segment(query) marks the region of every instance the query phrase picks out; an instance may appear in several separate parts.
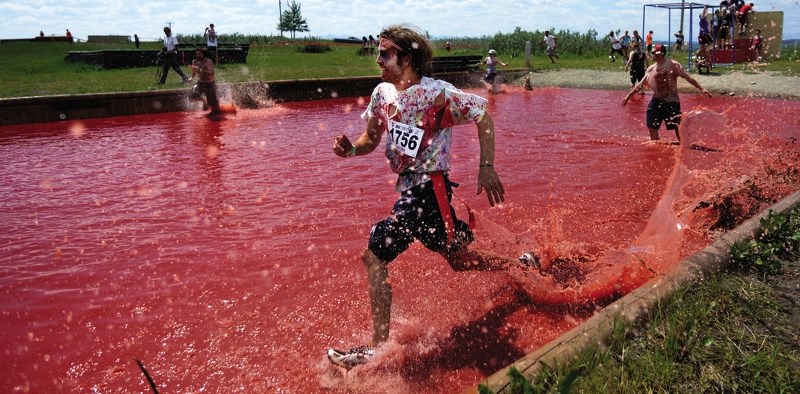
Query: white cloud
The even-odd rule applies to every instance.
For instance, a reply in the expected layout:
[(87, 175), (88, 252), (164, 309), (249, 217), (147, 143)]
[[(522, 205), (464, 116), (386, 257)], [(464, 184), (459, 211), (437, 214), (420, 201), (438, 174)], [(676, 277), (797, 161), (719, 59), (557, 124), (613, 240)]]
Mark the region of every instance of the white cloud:
[[(303, 36), (339, 37), (375, 35), (384, 27), (394, 23), (412, 23), (434, 36), (470, 37), (510, 32), (519, 27), (525, 30), (563, 29), (583, 33), (592, 28), (602, 35), (613, 29), (629, 30), (642, 29), (642, 11), (644, 5), (658, 2), (643, 0), (612, 1), (608, 0), (537, 0), (520, 1), (502, 0), (427, 1), (409, 0), (392, 2), (359, 0), (344, 2), (325, 0), (305, 0), (298, 2), (311, 30)], [(201, 33), (208, 23), (214, 23), (221, 33), (264, 34), (277, 34), (278, 2), (271, 0), (194, 0), (179, 2), (144, 0), (133, 1), (113, 0), (106, 2), (91, 0), (50, 0), (14, 1), (1, 0), (0, 14), (4, 15), (4, 23), (0, 25), (0, 38), (24, 38), (36, 36), (41, 29), (47, 34), (63, 34), (68, 27), (76, 37), (107, 34), (139, 36), (146, 39), (161, 37), (163, 26), (170, 22), (178, 34)], [(756, 11), (784, 10), (784, 38), (800, 38), (800, 17), (797, 0), (765, 0), (756, 3)], [(656, 39), (666, 39), (668, 30), (677, 31), (681, 11), (647, 8), (647, 28), (656, 31)], [(687, 11), (685, 23), (695, 23), (699, 10), (694, 10), (695, 21), (690, 21)], [(666, 23), (672, 18), (671, 29)], [(288, 8), (284, 0), (283, 11)]]

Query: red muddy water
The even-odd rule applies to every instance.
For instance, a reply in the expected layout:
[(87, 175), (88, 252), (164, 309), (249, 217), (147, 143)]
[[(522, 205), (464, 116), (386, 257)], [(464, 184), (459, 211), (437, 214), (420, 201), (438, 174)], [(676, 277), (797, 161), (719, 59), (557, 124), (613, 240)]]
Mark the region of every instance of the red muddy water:
[[(343, 373), (329, 366), (324, 354), (327, 347), (345, 348), (368, 342), (371, 332), (366, 277), (359, 256), (373, 223), (387, 216), (396, 196), (392, 189), (394, 181), (382, 153), (342, 160), (331, 153), (333, 136), (344, 133), (354, 137), (362, 131), (364, 99), (341, 99), (279, 105), (269, 109), (244, 110), (217, 123), (193, 112), (28, 125), (0, 128), (0, 307), (1, 391), (126, 393), (151, 391), (135, 360), (141, 359), (162, 392), (283, 392), (459, 392), (579, 324), (610, 299), (640, 284), (713, 241), (713, 226), (725, 228), (715, 207), (734, 206), (733, 214), (746, 215), (796, 190), (800, 102), (748, 98), (683, 95), (685, 146), (648, 143), (644, 117), (649, 95), (620, 106), (624, 91), (537, 89), (533, 91), (510, 91), (489, 97), (497, 131), (497, 169), (506, 187), (506, 204), (490, 209), (484, 195), (475, 196), (478, 144), (474, 125), (455, 128), (453, 180), (462, 184), (456, 191), (478, 214), (476, 246), (512, 256), (536, 248), (553, 267), (564, 261), (579, 274), (539, 276), (516, 272), (453, 272), (443, 259), (416, 245), (389, 266), (394, 298), (391, 341), (379, 349), (374, 363)], [(675, 137), (661, 129), (667, 142)]]

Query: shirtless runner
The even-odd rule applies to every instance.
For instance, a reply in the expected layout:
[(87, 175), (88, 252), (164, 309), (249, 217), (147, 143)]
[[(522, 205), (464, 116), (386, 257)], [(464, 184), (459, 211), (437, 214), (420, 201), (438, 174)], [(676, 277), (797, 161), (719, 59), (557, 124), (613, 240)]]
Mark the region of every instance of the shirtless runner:
[(663, 121), (667, 130), (674, 130), (679, 142), (680, 136), (678, 131), (681, 115), (680, 100), (678, 95), (677, 82), (678, 77), (683, 78), (692, 85), (711, 98), (711, 93), (704, 88), (684, 70), (679, 62), (666, 58), (666, 45), (660, 44), (655, 46), (652, 53), (655, 63), (647, 68), (644, 78), (635, 85), (622, 101), (624, 107), (630, 98), (639, 91), (648, 86), (654, 93), (647, 109), (647, 123), (651, 140), (660, 140), (658, 129)]

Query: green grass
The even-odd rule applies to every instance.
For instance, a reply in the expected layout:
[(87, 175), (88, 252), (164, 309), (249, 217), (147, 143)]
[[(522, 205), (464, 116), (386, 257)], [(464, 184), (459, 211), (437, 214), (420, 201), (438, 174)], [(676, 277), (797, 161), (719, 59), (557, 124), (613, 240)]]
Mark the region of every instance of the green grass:
[[(155, 82), (156, 67), (117, 69), (108, 70), (86, 64), (70, 63), (64, 60), (69, 51), (87, 51), (105, 49), (132, 49), (132, 44), (61, 43), (57, 42), (32, 43), (26, 42), (5, 42), (0, 45), (0, 66), (4, 71), (5, 77), (0, 80), (0, 94), (1, 98), (68, 94), (141, 91), (182, 87), (176, 75), (171, 70), (166, 85), (160, 86)], [(379, 71), (373, 57), (358, 56), (358, 45), (332, 45), (331, 50), (321, 53), (305, 53), (301, 51), (303, 45), (285, 45), (262, 43), (253, 43), (250, 48), (246, 64), (228, 64), (217, 66), (217, 80), (224, 83), (322, 78), (340, 78), (378, 75)], [(609, 63), (606, 53), (579, 55), (561, 52), (558, 64), (551, 64), (546, 56), (540, 53), (532, 56), (531, 69), (536, 70), (569, 69), (619, 70), (621, 62)], [(796, 55), (786, 51), (785, 60), (772, 61), (765, 69), (800, 76), (800, 62), (796, 61)], [(458, 47), (450, 53), (437, 49), (435, 56), (456, 55), (484, 55), (490, 43), (476, 39), (474, 44)], [(505, 69), (526, 69), (524, 56), (501, 52), (498, 57), (509, 65)], [(144, 42), (142, 49), (159, 49), (160, 42)], [(752, 66), (739, 65), (735, 67), (752, 71)], [(677, 55), (677, 59), (685, 60), (685, 52)], [(442, 47), (441, 43), (435, 43), (437, 48)]]

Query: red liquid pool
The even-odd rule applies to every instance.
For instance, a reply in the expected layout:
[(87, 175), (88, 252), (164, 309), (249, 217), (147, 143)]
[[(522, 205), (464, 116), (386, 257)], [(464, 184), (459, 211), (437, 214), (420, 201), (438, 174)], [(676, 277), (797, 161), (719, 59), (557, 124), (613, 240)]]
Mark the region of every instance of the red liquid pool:
[[(363, 99), (336, 99), (241, 112), (217, 123), (193, 112), (28, 125), (0, 128), (0, 307), (1, 391), (129, 393), (151, 390), (135, 360), (142, 361), (163, 393), (218, 392), (459, 392), (587, 319), (592, 310), (547, 307), (525, 277), (505, 273), (453, 272), (443, 259), (416, 245), (389, 266), (394, 296), (391, 342), (381, 348), (375, 363), (343, 374), (330, 367), (323, 353), (329, 347), (345, 348), (367, 342), (372, 337), (366, 276), (359, 258), (372, 224), (387, 215), (396, 197), (392, 189), (395, 180), (381, 153), (341, 160), (330, 152), (334, 135), (357, 136), (363, 129)], [(800, 102), (682, 95), (683, 111), (694, 110), (683, 124), (697, 149), (649, 143), (643, 117), (649, 96), (620, 107), (624, 92), (563, 89), (506, 92), (489, 98), (497, 130), (497, 169), (508, 191), (506, 204), (490, 209), (484, 195), (475, 196), (478, 146), (475, 126), (459, 126), (455, 131), (453, 180), (462, 183), (457, 193), (479, 214), (476, 246), (512, 256), (535, 247), (550, 259), (569, 254), (589, 256), (596, 266), (595, 281), (622, 269), (626, 255), (647, 256), (657, 274), (714, 240), (699, 204), (731, 192), (765, 172), (796, 168)], [(767, 197), (779, 198), (796, 190), (796, 180), (775, 178), (760, 186)], [(662, 139), (675, 138), (662, 129)]]

